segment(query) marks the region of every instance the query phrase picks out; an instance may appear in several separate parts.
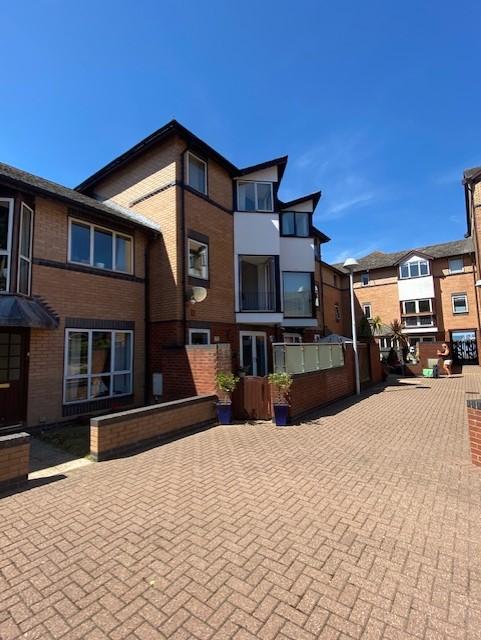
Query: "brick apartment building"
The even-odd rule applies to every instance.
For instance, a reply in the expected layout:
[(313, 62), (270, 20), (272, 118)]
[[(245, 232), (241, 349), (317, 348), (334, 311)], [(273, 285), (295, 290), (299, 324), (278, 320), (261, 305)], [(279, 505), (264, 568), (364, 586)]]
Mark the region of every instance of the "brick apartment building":
[(234, 370), (241, 368), (248, 375), (265, 375), (271, 366), (273, 341), (314, 341), (328, 330), (343, 334), (342, 323), (348, 316), (333, 278), (340, 280), (342, 273), (321, 262), (321, 245), (329, 239), (311, 223), (320, 196), (320, 191), (285, 203), (277, 196), (288, 159), (284, 157), (240, 169), (174, 120), (105, 166), (73, 190), (5, 165), (0, 165), (0, 361), (0, 428), (10, 425), (34, 426), (142, 404), (152, 399), (152, 373), (163, 374), (163, 399), (176, 397), (175, 381), (168, 369), (171, 352), (188, 344), (230, 343)]
[[(369, 320), (379, 316), (383, 325), (377, 340), (383, 353), (394, 345), (389, 328), (394, 319), (401, 322), (404, 334), (408, 336), (411, 345), (423, 342), (447, 341), (452, 343), (454, 355), (460, 360), (477, 362), (477, 343), (479, 339), (479, 326), (475, 282), (475, 257), (473, 241), (470, 236), (462, 240), (392, 253), (374, 252), (358, 260), (359, 264), (354, 273), (354, 290), (357, 304), (356, 311), (358, 325), (363, 316)], [(343, 266), (337, 265), (341, 271)]]

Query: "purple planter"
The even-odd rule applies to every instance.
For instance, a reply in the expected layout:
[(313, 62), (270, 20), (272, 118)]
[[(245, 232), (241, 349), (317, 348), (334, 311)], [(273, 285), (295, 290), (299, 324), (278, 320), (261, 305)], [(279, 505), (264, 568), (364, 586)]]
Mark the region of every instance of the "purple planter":
[(275, 422), (277, 426), (287, 426), (288, 422), (289, 405), (274, 405), (274, 410)]
[(219, 424), (232, 424), (232, 404), (223, 404), (219, 403), (216, 405), (217, 411), (217, 415)]

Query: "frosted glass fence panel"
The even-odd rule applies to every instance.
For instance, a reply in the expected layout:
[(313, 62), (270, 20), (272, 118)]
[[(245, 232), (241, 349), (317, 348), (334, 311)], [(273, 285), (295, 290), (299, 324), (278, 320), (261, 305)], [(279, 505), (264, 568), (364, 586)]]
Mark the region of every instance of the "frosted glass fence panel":
[(342, 345), (333, 344), (311, 343), (297, 343), (291, 344), (277, 343), (273, 345), (274, 357), (274, 368), (275, 372), (286, 372), (292, 374), (297, 374), (340, 367), (344, 366), (344, 354)]

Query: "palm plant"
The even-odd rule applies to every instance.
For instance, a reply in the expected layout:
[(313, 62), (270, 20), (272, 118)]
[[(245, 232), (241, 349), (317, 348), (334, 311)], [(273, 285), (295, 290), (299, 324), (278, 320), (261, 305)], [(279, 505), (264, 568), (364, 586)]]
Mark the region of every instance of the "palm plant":
[(382, 331), (383, 324), (381, 319), (380, 316), (376, 316), (370, 320), (370, 322), (372, 333), (375, 336), (380, 333), (381, 329)]

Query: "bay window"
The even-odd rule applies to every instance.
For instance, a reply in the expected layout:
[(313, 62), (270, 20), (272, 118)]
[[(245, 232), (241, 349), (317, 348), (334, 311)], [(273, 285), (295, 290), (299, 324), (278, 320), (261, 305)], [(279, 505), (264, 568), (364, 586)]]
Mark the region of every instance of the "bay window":
[(13, 207), (13, 199), (9, 198), (0, 198), (0, 292), (5, 292), (9, 290), (10, 271), (11, 259), (12, 227)]
[(268, 182), (257, 182), (239, 181), (237, 189), (238, 199), (238, 207), (239, 211), (253, 211), (268, 212), (273, 211), (273, 198), (272, 183)]
[(17, 288), (18, 292), (26, 295), (30, 295), (31, 274), (32, 248), (33, 236), (32, 232), (33, 228), (33, 210), (23, 203), (21, 204), (20, 219), (19, 251), (18, 260), (18, 267)]
[(312, 295), (312, 274), (309, 272), (283, 272), (284, 317), (294, 317), (307, 318), (313, 316)]
[(132, 393), (132, 351), (133, 335), (132, 331), (97, 330), (83, 329), (66, 329), (64, 399), (65, 404), (128, 395)]
[(133, 240), (131, 236), (120, 233), (82, 221), (70, 220), (69, 231), (69, 261), (73, 263), (91, 266), (96, 268), (127, 273), (132, 273), (133, 263)]

